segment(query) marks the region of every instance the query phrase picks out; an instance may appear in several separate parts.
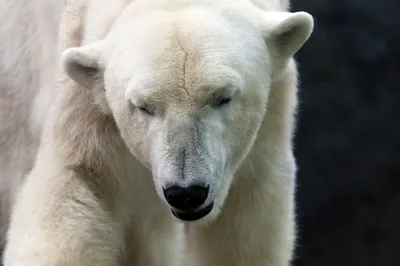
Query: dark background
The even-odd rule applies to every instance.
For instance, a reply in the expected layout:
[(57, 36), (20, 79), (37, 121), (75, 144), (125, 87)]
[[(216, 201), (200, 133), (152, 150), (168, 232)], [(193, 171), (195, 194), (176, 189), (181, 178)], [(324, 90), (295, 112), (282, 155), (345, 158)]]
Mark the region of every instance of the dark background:
[(295, 143), (295, 151), (299, 168), (298, 175), (297, 206), (299, 233), (295, 263), (296, 266), (400, 266), (400, 0), (292, 0), (292, 11), (306, 11), (313, 15), (315, 20), (315, 30), (307, 44), (296, 55), (301, 76), (299, 93), (300, 105)]

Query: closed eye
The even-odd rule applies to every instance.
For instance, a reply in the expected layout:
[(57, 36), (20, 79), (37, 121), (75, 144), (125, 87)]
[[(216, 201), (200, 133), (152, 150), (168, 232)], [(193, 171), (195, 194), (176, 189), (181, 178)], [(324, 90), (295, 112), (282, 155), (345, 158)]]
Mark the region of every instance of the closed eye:
[(143, 113), (147, 115), (149, 115), (153, 116), (154, 114), (154, 112), (150, 111), (147, 107), (141, 106), (139, 106), (138, 109)]
[(223, 97), (225, 98), (221, 98), (216, 101), (216, 107), (221, 107), (225, 105), (226, 105), (231, 102), (232, 98), (228, 97)]

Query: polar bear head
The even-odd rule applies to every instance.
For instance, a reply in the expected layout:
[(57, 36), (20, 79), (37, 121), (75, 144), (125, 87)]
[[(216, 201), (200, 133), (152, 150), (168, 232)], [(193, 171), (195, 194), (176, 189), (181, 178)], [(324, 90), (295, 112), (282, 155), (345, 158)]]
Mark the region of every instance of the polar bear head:
[(175, 217), (185, 221), (208, 220), (216, 216), (223, 205), (236, 171), (252, 147), (265, 115), (270, 86), (279, 76), (292, 56), (308, 39), (313, 29), (313, 19), (308, 13), (266, 12), (246, 1), (217, 0), (207, 4), (202, 1), (163, 1), (138, 1), (131, 2), (118, 18), (105, 38), (81, 47), (68, 48), (62, 55), (62, 63), (67, 74), (84, 89), (92, 90), (98, 103), (114, 117), (124, 141), (135, 157), (151, 170), (158, 195), (171, 209)]

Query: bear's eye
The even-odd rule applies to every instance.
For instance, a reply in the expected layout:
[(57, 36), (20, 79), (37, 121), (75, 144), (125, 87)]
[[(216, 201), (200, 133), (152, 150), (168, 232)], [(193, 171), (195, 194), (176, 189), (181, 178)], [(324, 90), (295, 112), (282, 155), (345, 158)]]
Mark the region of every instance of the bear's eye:
[(228, 97), (224, 97), (226, 98), (221, 98), (216, 101), (216, 107), (220, 107), (225, 105), (231, 102), (232, 99)]
[(138, 109), (142, 112), (148, 115), (154, 115), (154, 113), (148, 109), (149, 108), (143, 106), (139, 106)]

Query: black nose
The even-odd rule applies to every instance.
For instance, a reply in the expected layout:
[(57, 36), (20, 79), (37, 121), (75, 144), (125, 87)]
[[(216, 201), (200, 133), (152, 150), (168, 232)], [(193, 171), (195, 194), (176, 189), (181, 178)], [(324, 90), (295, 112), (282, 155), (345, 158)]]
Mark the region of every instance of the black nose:
[(177, 186), (172, 186), (164, 190), (164, 195), (167, 201), (171, 206), (184, 211), (191, 211), (199, 207), (206, 201), (209, 191), (209, 186), (205, 187), (197, 185), (193, 185), (185, 188)]

